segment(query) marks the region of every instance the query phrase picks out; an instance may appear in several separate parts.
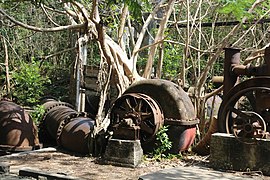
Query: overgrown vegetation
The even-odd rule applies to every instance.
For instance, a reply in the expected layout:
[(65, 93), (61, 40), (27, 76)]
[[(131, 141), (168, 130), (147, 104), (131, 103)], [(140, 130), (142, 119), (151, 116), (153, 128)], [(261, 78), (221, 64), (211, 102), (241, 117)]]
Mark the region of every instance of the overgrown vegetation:
[(40, 125), (38, 124), (43, 120), (41, 119), (45, 112), (44, 106), (42, 105), (36, 105), (33, 110), (30, 114), (33, 120), (36, 125)]
[(14, 84), (13, 90), (12, 91), (13, 95), (16, 99), (17, 103), (18, 103), (25, 106), (34, 106), (38, 103), (39, 103), (40, 98), (44, 95), (44, 91), (46, 90), (46, 84), (49, 84), (50, 82), (49, 78), (46, 76), (42, 76), (40, 70), (40, 64), (34, 60), (33, 59), (30, 63), (22, 62), (21, 61), (21, 66), (17, 69), (13, 70), (12, 76), (12, 80)]
[(150, 155), (152, 158), (159, 161), (159, 160), (164, 159), (181, 158), (181, 154), (176, 154), (178, 155), (172, 154), (170, 154), (169, 151), (172, 147), (172, 143), (169, 138), (167, 133), (168, 129), (169, 126), (164, 126), (160, 128), (156, 135), (156, 143), (155, 147), (156, 147)]

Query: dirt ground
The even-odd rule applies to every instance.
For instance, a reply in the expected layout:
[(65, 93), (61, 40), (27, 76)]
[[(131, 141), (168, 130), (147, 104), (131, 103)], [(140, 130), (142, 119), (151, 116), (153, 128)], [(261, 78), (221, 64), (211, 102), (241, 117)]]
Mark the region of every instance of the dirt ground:
[[(9, 164), (11, 174), (18, 174), (19, 170), (23, 168), (29, 168), (40, 171), (48, 173), (66, 175), (83, 179), (88, 180), (92, 179), (97, 180), (107, 179), (114, 180), (133, 180), (137, 179), (141, 176), (153, 172), (160, 170), (174, 167), (185, 166), (198, 166), (205, 167), (209, 168), (209, 156), (199, 156), (193, 155), (189, 153), (182, 155), (182, 158), (176, 158), (168, 160), (157, 161), (152, 159), (145, 158), (139, 167), (133, 168), (122, 167), (104, 164), (102, 158), (87, 157), (60, 151), (54, 148), (46, 148), (39, 151), (35, 151), (9, 155), (3, 156), (0, 157), (0, 162)], [(234, 174), (237, 173), (241, 176), (241, 172), (233, 172)]]
[(139, 167), (133, 168), (122, 167), (104, 164), (101, 158), (88, 157), (72, 154), (65, 152), (58, 151), (54, 148), (50, 148), (42, 152), (21, 153), (16, 155), (8, 155), (0, 157), (0, 161), (9, 164), (11, 173), (18, 173), (19, 169), (27, 167), (32, 169), (39, 170), (49, 173), (54, 173), (77, 177), (81, 179), (103, 179), (118, 180), (127, 179), (125, 180), (134, 179), (138, 179), (142, 175), (160, 170), (166, 168), (181, 166), (188, 166), (198, 164), (203, 166), (207, 165), (207, 157), (194, 156), (188, 155), (184, 155), (181, 159), (177, 158), (169, 160), (158, 161), (151, 159), (145, 158)]

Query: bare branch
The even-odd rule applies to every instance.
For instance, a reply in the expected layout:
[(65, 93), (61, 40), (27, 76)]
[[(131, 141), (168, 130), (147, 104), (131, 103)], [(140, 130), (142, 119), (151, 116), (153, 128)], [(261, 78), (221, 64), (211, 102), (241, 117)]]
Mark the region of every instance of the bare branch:
[(252, 52), (250, 56), (249, 56), (245, 59), (243, 64), (246, 65), (254, 60), (256, 60), (256, 59), (264, 56), (264, 54), (265, 48), (269, 46), (270, 44), (269, 42), (268, 44), (264, 46), (264, 47), (253, 52)]
[(154, 46), (161, 43), (165, 41), (165, 38), (162, 39), (156, 42), (145, 46), (134, 52), (137, 53), (138, 53), (138, 52), (150, 47)]
[(245, 37), (247, 33), (251, 31), (262, 19), (270, 13), (270, 9), (260, 17), (261, 18), (257, 20), (248, 30), (244, 33), (243, 34), (233, 45), (234, 46), (238, 43), (239, 43), (240, 40)]
[[(235, 32), (239, 29), (240, 25), (241, 24), (237, 24), (237, 25), (233, 27), (229, 34), (219, 43), (217, 51), (211, 58), (208, 62), (206, 67), (203, 72), (197, 84), (198, 89), (200, 89), (203, 85), (205, 83), (207, 75), (208, 75), (209, 71), (213, 64), (221, 53), (222, 53), (224, 47), (228, 46), (229, 42), (228, 39), (233, 36)], [(264, 1), (265, 0), (256, 0), (256, 2), (254, 2), (252, 6), (252, 7), (247, 11), (251, 13), (258, 4)], [(244, 22), (246, 21), (246, 17), (245, 16), (242, 20), (242, 22)]]
[(9, 68), (9, 63), (8, 50), (6, 41), (4, 37), (2, 36), (0, 36), (3, 42), (4, 49), (5, 55), (5, 63), (6, 79), (6, 86), (7, 94), (9, 97), (10, 98), (11, 98), (10, 87), (10, 83)]
[(123, 40), (124, 31), (125, 27), (125, 23), (128, 15), (128, 7), (125, 3), (123, 8), (122, 6), (122, 11), (120, 20), (120, 24), (118, 30), (118, 42), (123, 50), (125, 51), (125, 48)]
[(46, 56), (43, 56), (39, 57), (42, 59), (46, 59), (45, 60), (52, 57), (66, 52), (71, 51), (76, 49), (78, 47), (73, 47), (71, 48), (70, 48), (60, 51), (57, 52)]
[(12, 22), (15, 23), (15, 24), (27, 29), (39, 32), (54, 32), (68, 30), (78, 30), (86, 26), (84, 25), (86, 24), (82, 24), (70, 25), (57, 27), (51, 28), (42, 28), (29, 25), (26, 24), (16, 20), (12, 17), (7, 14), (6, 12), (1, 9), (0, 8), (0, 13), (2, 14), (8, 19)]
[[(202, 50), (190, 45), (188, 45), (188, 47), (198, 52), (207, 53), (215, 53), (213, 51), (207, 50)], [(178, 42), (170, 40), (163, 40), (166, 42), (174, 44), (178, 44), (184, 46), (187, 44), (179, 42)]]
[(50, 21), (50, 23), (51, 21), (54, 25), (59, 27), (61, 25), (58, 24), (54, 21), (53, 20), (44, 7), (43, 3), (42, 5), (41, 3), (41, 8), (44, 13), (46, 16)]
[(43, 4), (42, 4), (45, 9), (55, 12), (61, 14), (66, 15), (66, 11), (63, 11), (52, 8), (47, 6)]
[(211, 92), (206, 94), (204, 97), (206, 99), (210, 98), (212, 96), (216, 95), (222, 91), (223, 89), (223, 85), (221, 86), (217, 89), (215, 89), (215, 90)]
[[(160, 25), (154, 41), (154, 42), (158, 42), (160, 40), (164, 38), (165, 27), (167, 26), (168, 20), (172, 12), (174, 6), (175, 0), (169, 0), (167, 7), (166, 5), (166, 10), (162, 22), (161, 20)], [(146, 66), (144, 70), (143, 77), (149, 78), (150, 76), (151, 71), (153, 63), (154, 57), (157, 47), (157, 45), (155, 45), (150, 47), (150, 50)]]
[(162, 0), (154, 9), (153, 11), (148, 17), (145, 22), (139, 35), (134, 48), (132, 54), (131, 58), (130, 58), (133, 63), (133, 67), (132, 71), (136, 71), (136, 65), (138, 54), (137, 52), (141, 45), (143, 41), (144, 36), (148, 26), (156, 13), (164, 2), (166, 0)]

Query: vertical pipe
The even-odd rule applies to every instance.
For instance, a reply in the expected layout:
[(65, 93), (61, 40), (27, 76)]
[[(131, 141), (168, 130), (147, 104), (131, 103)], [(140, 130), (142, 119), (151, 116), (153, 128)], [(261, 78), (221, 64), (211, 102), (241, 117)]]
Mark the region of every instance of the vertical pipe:
[[(81, 51), (82, 55), (81, 54), (82, 58), (82, 67), (83, 69), (81, 71), (81, 81), (84, 81), (85, 77), (84, 76), (84, 72), (83, 74), (84, 69), (87, 64), (87, 39), (86, 34), (83, 40), (82, 53)], [(81, 102), (80, 107), (80, 112), (84, 112), (85, 110), (85, 95), (86, 89), (85, 89), (80, 86), (80, 98), (81, 96), (80, 104)]]
[(225, 52), (224, 70), (224, 81), (223, 83), (224, 87), (223, 91), (224, 97), (228, 92), (236, 83), (238, 79), (238, 76), (234, 74), (233, 74), (231, 70), (233, 65), (237, 65), (240, 64), (240, 49), (236, 48), (224, 48)]
[(87, 61), (87, 46), (86, 42), (87, 40), (85, 36), (81, 36), (78, 40), (78, 53), (76, 77), (76, 98), (75, 107), (77, 111), (81, 111), (82, 103), (83, 102), (85, 102), (85, 100), (80, 99), (86, 97), (80, 93), (85, 91), (83, 89), (81, 92), (81, 82), (84, 77), (83, 76), (82, 70), (85, 65), (86, 65)]
[(85, 112), (85, 94), (86, 90), (82, 88), (80, 89), (81, 99), (80, 112)]
[(76, 70), (76, 95), (75, 108), (78, 112), (79, 111), (81, 102), (79, 101), (81, 101), (80, 92), (80, 68), (79, 63), (80, 65), (79, 61), (80, 61), (78, 57), (77, 61)]

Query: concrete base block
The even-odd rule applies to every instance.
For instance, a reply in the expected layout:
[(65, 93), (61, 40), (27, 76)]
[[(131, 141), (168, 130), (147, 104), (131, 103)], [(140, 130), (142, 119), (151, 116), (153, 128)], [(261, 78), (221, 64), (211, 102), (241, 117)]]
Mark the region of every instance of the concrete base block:
[(110, 139), (106, 148), (104, 157), (105, 163), (119, 166), (130, 167), (136, 167), (141, 163), (143, 155), (143, 151), (139, 140), (126, 140), (114, 139)]
[(0, 174), (9, 174), (10, 172), (10, 166), (8, 164), (4, 163), (0, 163)]
[(255, 144), (248, 144), (241, 142), (236, 138), (232, 135), (223, 133), (216, 133), (212, 134), (210, 147), (210, 163), (213, 168), (216, 169), (234, 170), (239, 171), (261, 171), (265, 175), (270, 175), (270, 140), (264, 139), (257, 140)]

